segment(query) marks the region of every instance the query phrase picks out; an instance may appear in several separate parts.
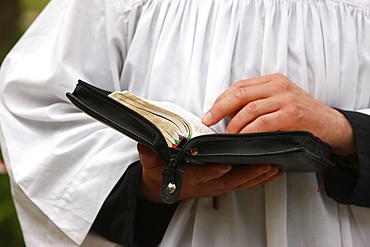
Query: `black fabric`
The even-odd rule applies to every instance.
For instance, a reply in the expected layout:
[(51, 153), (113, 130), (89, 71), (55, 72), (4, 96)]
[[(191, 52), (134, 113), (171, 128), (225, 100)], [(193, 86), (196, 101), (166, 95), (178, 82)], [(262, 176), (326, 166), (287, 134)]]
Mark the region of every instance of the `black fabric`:
[(122, 177), (115, 186), (107, 198), (99, 212), (92, 226), (91, 230), (111, 241), (122, 244), (126, 246), (136, 246), (133, 238), (134, 234), (135, 209), (137, 205), (137, 191), (139, 180), (141, 177), (141, 166), (138, 161), (130, 166)]
[(146, 201), (137, 198), (137, 190), (141, 175), (141, 166), (140, 162), (135, 162), (130, 166), (122, 177), (117, 183), (112, 191), (107, 198), (99, 212), (90, 230), (113, 242), (121, 244), (128, 247), (143, 246), (148, 247), (153, 246), (157, 246), (160, 242), (178, 204), (169, 205), (165, 204), (159, 204)]
[(137, 205), (136, 212), (135, 227), (134, 238), (138, 246), (153, 247), (157, 246), (161, 241), (163, 237), (169, 223), (177, 207), (178, 203), (174, 204), (158, 204), (143, 200), (139, 199)]
[(366, 207), (370, 207), (370, 116), (361, 113), (350, 111), (338, 110), (343, 113), (349, 121), (353, 129), (359, 163), (359, 172), (357, 173), (350, 170), (348, 168), (339, 166), (335, 168), (330, 168), (326, 170), (324, 183), (327, 195), (331, 197), (338, 202), (344, 204), (352, 204)]

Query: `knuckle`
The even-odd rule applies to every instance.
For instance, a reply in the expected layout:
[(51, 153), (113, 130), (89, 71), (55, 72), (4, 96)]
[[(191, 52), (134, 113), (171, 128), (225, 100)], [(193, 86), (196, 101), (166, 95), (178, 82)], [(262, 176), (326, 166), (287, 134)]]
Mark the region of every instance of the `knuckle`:
[(244, 100), (242, 99), (246, 98), (247, 94), (247, 90), (243, 87), (244, 88), (240, 88), (236, 90), (235, 89), (234, 95), (233, 95), (237, 101)]
[(286, 117), (292, 120), (299, 120), (303, 118), (303, 115), (300, 108), (299, 107), (295, 105), (290, 105), (292, 106), (287, 107), (284, 109), (284, 113)]
[(285, 113), (288, 117), (292, 117), (297, 115), (299, 111), (297, 106), (293, 105), (291, 105), (287, 107), (284, 110), (284, 115)]
[(256, 119), (258, 125), (263, 129), (268, 129), (271, 124), (271, 123), (270, 119), (267, 116), (263, 115), (265, 116), (260, 116), (260, 117)]
[(257, 101), (252, 101), (254, 102), (251, 102), (246, 105), (248, 113), (249, 112), (254, 113), (259, 112), (260, 107), (259, 103), (255, 102)]
[(288, 91), (290, 90), (292, 85), (291, 84), (289, 81), (285, 80), (280, 80), (276, 81), (275, 85), (279, 91)]
[(275, 73), (274, 72), (273, 77), (281, 79), (285, 79), (286, 78), (285, 75), (284, 75), (281, 73)]
[(245, 80), (240, 80), (235, 83), (236, 88), (239, 89), (247, 86), (248, 84), (248, 80), (243, 79)]
[(287, 93), (289, 94), (284, 95), (284, 99), (286, 103), (287, 102), (290, 106), (297, 104), (296, 103), (299, 99), (297, 95), (292, 93)]

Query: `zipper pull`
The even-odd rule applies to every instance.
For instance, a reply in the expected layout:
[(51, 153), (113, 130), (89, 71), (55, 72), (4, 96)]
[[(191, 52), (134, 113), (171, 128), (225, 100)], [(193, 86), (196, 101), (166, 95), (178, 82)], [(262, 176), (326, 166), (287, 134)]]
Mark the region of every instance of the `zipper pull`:
[(171, 195), (175, 193), (177, 188), (175, 183), (174, 182), (175, 178), (175, 174), (176, 166), (177, 162), (175, 158), (171, 158), (169, 162), (168, 169), (169, 167), (169, 172), (170, 182), (167, 184), (166, 191), (169, 195)]
[(182, 167), (180, 166), (179, 165), (177, 159), (173, 158), (171, 158), (165, 167), (162, 174), (162, 183), (160, 192), (163, 202), (170, 204), (176, 203), (179, 197), (181, 190), (182, 183), (183, 177), (183, 169), (178, 169)]

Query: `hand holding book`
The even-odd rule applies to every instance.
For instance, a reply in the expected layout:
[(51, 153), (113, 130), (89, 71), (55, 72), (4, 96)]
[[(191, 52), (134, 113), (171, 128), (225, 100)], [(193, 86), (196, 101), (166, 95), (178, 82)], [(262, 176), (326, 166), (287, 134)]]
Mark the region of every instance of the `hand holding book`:
[[(155, 102), (132, 96), (126, 92), (114, 93), (95, 87), (80, 80), (73, 93), (67, 93), (67, 97), (79, 108), (86, 113), (138, 142), (152, 149), (163, 161), (166, 167), (163, 169), (160, 193), (164, 203), (174, 203), (179, 199), (182, 186), (185, 168), (194, 165), (200, 166), (199, 170), (205, 169), (215, 163), (220, 164), (245, 165), (237, 168), (246, 172), (239, 172), (240, 176), (249, 179), (251, 170), (255, 164), (271, 164), (277, 166), (281, 172), (321, 172), (325, 166), (335, 166), (329, 159), (332, 151), (331, 147), (307, 131), (281, 131), (263, 132), (248, 134), (215, 134), (212, 129), (204, 133), (192, 127), (189, 120), (191, 115), (184, 114), (185, 110), (175, 106), (175, 113)], [(176, 143), (176, 138), (184, 136), (180, 142)], [(200, 119), (198, 123), (203, 128), (208, 129), (200, 124)]]
[[(268, 183), (279, 178), (284, 174), (275, 166), (266, 164), (258, 165), (253, 165), (233, 167), (229, 164), (212, 163), (200, 166), (189, 163), (184, 171), (184, 180), (178, 200), (201, 197), (212, 197), (224, 194), (232, 191), (249, 189), (258, 186)], [(142, 166), (142, 181), (139, 186), (139, 196), (151, 201), (159, 203), (163, 201), (160, 195), (160, 189), (162, 180), (161, 175), (165, 165), (163, 160), (151, 149), (141, 144), (138, 144), (139, 155)]]

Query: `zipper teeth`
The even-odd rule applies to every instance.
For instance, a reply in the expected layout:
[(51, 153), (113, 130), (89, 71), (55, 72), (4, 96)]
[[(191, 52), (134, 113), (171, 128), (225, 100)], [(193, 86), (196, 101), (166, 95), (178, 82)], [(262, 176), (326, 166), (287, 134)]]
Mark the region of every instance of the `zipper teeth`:
[(198, 143), (207, 143), (207, 145), (220, 145), (216, 142), (222, 141), (221, 140), (225, 143), (230, 143), (236, 145), (242, 143), (245, 145), (250, 146), (254, 144), (266, 143), (267, 146), (270, 143), (275, 143), (284, 142), (284, 144), (290, 145), (294, 144), (297, 146), (299, 146), (299, 142), (297, 141), (293, 138), (286, 137), (277, 139), (270, 139), (258, 140), (254, 140), (253, 137), (250, 139), (242, 140), (228, 139), (224, 140), (220, 139), (208, 140), (201, 141)]

